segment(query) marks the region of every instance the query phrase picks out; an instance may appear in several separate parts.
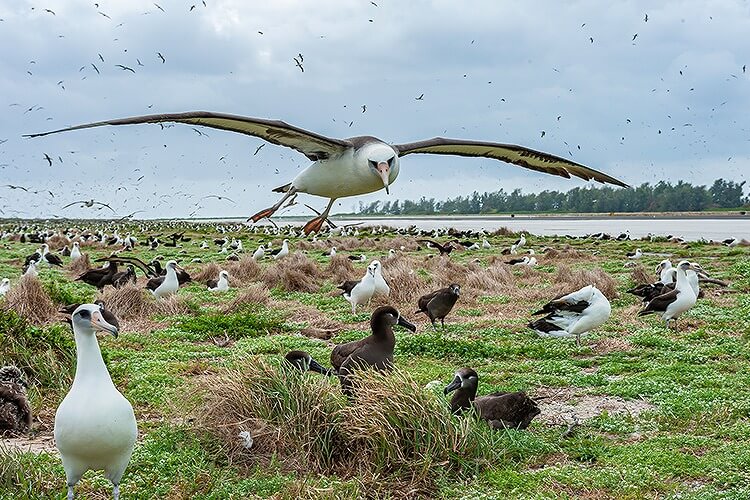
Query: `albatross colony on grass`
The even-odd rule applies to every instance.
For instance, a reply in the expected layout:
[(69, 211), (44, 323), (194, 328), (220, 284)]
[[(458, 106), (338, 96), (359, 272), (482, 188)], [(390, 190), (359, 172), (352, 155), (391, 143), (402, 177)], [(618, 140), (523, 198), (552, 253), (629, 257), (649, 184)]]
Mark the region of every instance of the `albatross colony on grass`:
[(386, 194), (399, 173), (399, 158), (409, 154), (422, 153), (492, 158), (534, 170), (568, 178), (572, 176), (627, 187), (624, 183), (606, 174), (561, 157), (515, 145), (438, 137), (410, 143), (390, 145), (375, 137), (363, 136), (345, 139), (331, 138), (293, 126), (281, 121), (201, 111), (181, 113), (149, 115), (103, 121), (79, 125), (42, 133), (29, 134), (25, 137), (37, 137), (60, 132), (110, 125), (176, 122), (227, 130), (261, 138), (271, 143), (291, 148), (300, 152), (314, 163), (300, 173), (289, 183), (273, 190), (284, 194), (278, 203), (253, 215), (250, 219), (255, 222), (272, 215), (290, 198), (299, 192), (329, 198), (329, 203), (323, 212), (304, 226), (304, 233), (319, 232), (336, 199), (370, 193), (385, 188)]

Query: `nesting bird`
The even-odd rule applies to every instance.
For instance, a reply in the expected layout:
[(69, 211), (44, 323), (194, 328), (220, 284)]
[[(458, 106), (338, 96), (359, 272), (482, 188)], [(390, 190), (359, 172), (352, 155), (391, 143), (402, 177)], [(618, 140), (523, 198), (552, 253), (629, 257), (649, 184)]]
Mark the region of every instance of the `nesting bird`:
[(164, 298), (177, 292), (179, 288), (179, 282), (176, 271), (177, 261), (171, 260), (166, 263), (166, 272), (165, 276), (150, 279), (147, 284), (147, 288), (152, 291), (153, 295), (158, 298)]
[(596, 286), (588, 285), (574, 292), (554, 298), (533, 315), (547, 314), (542, 318), (531, 322), (528, 326), (544, 337), (576, 337), (576, 341), (580, 346), (580, 336), (604, 324), (608, 319), (611, 313), (611, 306), (608, 300)]
[(285, 356), (285, 361), (301, 372), (310, 371), (329, 376), (333, 375), (330, 369), (324, 367), (313, 358), (306, 351), (296, 350), (291, 350)]
[(217, 280), (208, 280), (207, 285), (209, 291), (213, 291), (224, 292), (229, 290), (229, 273), (225, 270), (220, 270), (219, 276)]
[(436, 320), (440, 320), (443, 327), (445, 318), (451, 311), (460, 296), (460, 286), (457, 284), (451, 284), (449, 287), (443, 288), (429, 293), (419, 298), (418, 303), (418, 310), (414, 313), (425, 313), (429, 318), (434, 328)]
[(365, 304), (369, 302), (375, 292), (375, 267), (372, 262), (368, 267), (364, 276), (359, 281), (351, 280), (345, 281), (337, 287), (343, 291), (342, 296), (352, 305), (352, 314), (356, 314), (356, 309), (358, 305)]
[(476, 371), (470, 368), (461, 368), (456, 373), (453, 380), (444, 390), (444, 395), (456, 391), (451, 400), (451, 412), (459, 415), (469, 410), (473, 407), (476, 412), (477, 416), (487, 421), (489, 426), (494, 429), (526, 429), (533, 419), (541, 413), (535, 401), (523, 392), (496, 392), (482, 397), (476, 398), (478, 386), (478, 375)]
[(259, 246), (255, 251), (252, 256), (253, 259), (257, 261), (263, 258), (265, 254), (265, 250), (263, 245), (259, 245)]
[(630, 259), (639, 259), (643, 256), (643, 252), (640, 248), (636, 248), (635, 252), (630, 252), (626, 253), (626, 256)]
[(27, 399), (27, 384), (20, 369), (11, 365), (0, 368), (0, 435), (7, 435), (14, 436), (27, 432), (31, 429), (32, 421), (32, 417), (31, 408)]
[(113, 497), (119, 500), (119, 483), (132, 455), (138, 432), (132, 405), (114, 386), (102, 357), (96, 337), (96, 331), (102, 331), (117, 336), (118, 329), (104, 319), (99, 306), (94, 304), (83, 304), (73, 312), (71, 321), (75, 339), (77, 355), (76, 374), (70, 390), (58, 408), (55, 417), (54, 435), (56, 444), (61, 456), (66, 475), (68, 491), (67, 498), (71, 500), (74, 494), (73, 488), (87, 470), (104, 470), (106, 477), (114, 484)]
[(372, 314), (370, 324), (372, 335), (360, 340), (338, 345), (331, 352), (331, 364), (338, 375), (344, 394), (352, 395), (352, 381), (349, 375), (353, 370), (365, 368), (373, 368), (379, 371), (387, 371), (392, 367), (395, 344), (395, 337), (393, 333), (393, 326), (399, 325), (415, 333), (417, 327), (402, 316), (393, 306), (383, 306), (376, 309)]
[(10, 282), (9, 278), (3, 278), (0, 282), (0, 297), (4, 296), (9, 290), (10, 288)]

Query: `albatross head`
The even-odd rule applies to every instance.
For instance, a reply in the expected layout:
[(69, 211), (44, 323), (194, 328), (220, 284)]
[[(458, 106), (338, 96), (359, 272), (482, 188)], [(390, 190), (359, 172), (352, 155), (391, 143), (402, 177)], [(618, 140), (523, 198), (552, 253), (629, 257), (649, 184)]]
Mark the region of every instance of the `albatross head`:
[(473, 387), (475, 391), (478, 384), (478, 375), (475, 370), (468, 368), (461, 368), (455, 373), (454, 378), (449, 385), (444, 388), (444, 394), (448, 394), (460, 388)]
[(78, 331), (95, 333), (97, 331), (103, 331), (111, 334), (116, 338), (118, 334), (118, 328), (105, 320), (99, 305), (95, 304), (81, 304), (74, 312), (71, 319), (74, 329)]
[(383, 143), (374, 143), (369, 145), (365, 150), (368, 164), (371, 172), (375, 175), (381, 178), (387, 194), (389, 194), (389, 185), (395, 179), (398, 174), (398, 157), (393, 148)]

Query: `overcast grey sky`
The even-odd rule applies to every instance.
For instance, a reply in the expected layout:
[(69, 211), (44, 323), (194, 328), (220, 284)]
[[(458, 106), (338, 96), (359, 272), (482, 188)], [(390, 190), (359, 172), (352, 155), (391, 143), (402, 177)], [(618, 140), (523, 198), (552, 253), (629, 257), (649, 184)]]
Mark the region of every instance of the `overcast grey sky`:
[[(158, 125), (99, 128), (27, 140), (20, 135), (93, 121), (151, 113), (206, 110), (282, 120), (331, 137), (374, 135), (387, 141), (405, 142), (438, 136), (516, 143), (563, 156), (608, 173), (632, 185), (663, 180), (709, 183), (718, 177), (744, 181), (750, 171), (750, 70), (750, 7), (746, 1), (714, 0), (660, 2), (542, 1), (424, 1), (368, 0), (263, 1), (227, 0), (152, 1), (0, 0), (0, 184), (24, 185), (30, 192), (0, 186), (0, 209), (8, 216), (112, 216), (107, 210), (61, 206), (76, 200), (93, 199), (110, 203), (120, 216), (139, 210), (138, 217), (209, 216), (249, 216), (278, 199), (271, 189), (288, 182), (310, 162), (297, 152), (268, 144), (255, 154), (263, 140), (207, 128), (202, 136), (183, 124), (162, 130)], [(494, 160), (413, 155), (403, 159), (401, 173), (390, 192), (339, 200), (337, 211), (349, 211), (360, 201), (453, 196), (474, 191), (568, 189), (585, 183), (523, 170)], [(303, 201), (323, 208), (326, 200), (302, 195)], [(226, 196), (237, 202), (201, 198), (211, 194)], [(302, 53), (304, 73), (292, 59)]]

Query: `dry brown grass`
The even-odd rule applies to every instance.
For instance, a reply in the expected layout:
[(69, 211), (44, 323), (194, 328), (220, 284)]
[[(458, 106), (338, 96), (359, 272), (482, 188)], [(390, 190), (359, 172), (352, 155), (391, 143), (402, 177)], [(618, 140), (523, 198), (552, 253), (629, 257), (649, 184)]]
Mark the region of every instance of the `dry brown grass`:
[(50, 250), (55, 251), (62, 249), (65, 245), (70, 246), (72, 241), (67, 237), (61, 234), (55, 234), (47, 239), (46, 242), (49, 246)]
[(82, 254), (81, 257), (71, 261), (68, 265), (68, 270), (76, 276), (79, 276), (91, 268), (90, 260), (88, 254)]
[(148, 290), (133, 284), (128, 284), (118, 289), (112, 288), (107, 288), (99, 294), (98, 298), (104, 301), (107, 307), (118, 319), (133, 320), (147, 320), (156, 315), (168, 316), (191, 313), (191, 309), (185, 298), (175, 295), (161, 299), (156, 299)]
[(220, 265), (214, 262), (211, 262), (202, 267), (200, 271), (196, 273), (191, 275), (192, 279), (196, 282), (205, 284), (209, 279), (218, 279), (219, 274), (222, 269)]
[(10, 289), (6, 294), (2, 307), (15, 312), (20, 316), (26, 319), (31, 323), (35, 325), (42, 325), (53, 321), (57, 313), (57, 308), (37, 277), (23, 275)]
[(416, 261), (406, 256), (400, 256), (388, 260), (388, 264), (383, 266), (383, 275), (391, 288), (390, 297), (391, 302), (398, 304), (411, 304), (416, 302), (417, 298), (431, 290), (431, 285), (428, 283), (414, 270), (418, 268)]
[(268, 288), (262, 283), (257, 283), (249, 286), (241, 291), (233, 300), (222, 307), (222, 312), (227, 313), (234, 312), (248, 304), (268, 305), (270, 300), (270, 293)]
[[(265, 466), (273, 460), (288, 471), (332, 475), (364, 482), (369, 496), (392, 495), (394, 491), (409, 491), (411, 496), (432, 494), (437, 489), (436, 477), (445, 477), (445, 472), (462, 473), (462, 464), (469, 464), (472, 472), (490, 463), (498, 452), (487, 443), (491, 432), (484, 422), (469, 418), (459, 419), (452, 416), (447, 404), (432, 393), (423, 389), (405, 372), (397, 370), (387, 375), (371, 371), (357, 372), (357, 397), (349, 402), (341, 394), (336, 380), (277, 366), (261, 358), (248, 360), (245, 365), (226, 370), (215, 376), (197, 377), (196, 390), (188, 408), (199, 428), (216, 438), (231, 464), (248, 467)], [(237, 435), (243, 431), (250, 432), (254, 441), (251, 449), (245, 449)]]
[(320, 288), (319, 281), (321, 277), (321, 272), (316, 263), (300, 252), (295, 252), (262, 271), (260, 278), (269, 288), (273, 288), (278, 287), (285, 291), (315, 292)]
[(589, 285), (595, 285), (608, 299), (612, 300), (618, 296), (617, 287), (617, 282), (604, 271), (600, 268), (590, 269), (578, 269), (574, 270), (566, 265), (561, 265), (557, 271), (554, 288), (558, 294), (563, 293), (569, 293)]
[(340, 283), (343, 281), (354, 278), (356, 271), (351, 261), (345, 256), (338, 254), (331, 258), (329, 263), (325, 271), (326, 276), (330, 277), (334, 283)]
[(250, 255), (243, 255), (239, 261), (226, 263), (225, 268), (230, 273), (230, 278), (233, 282), (235, 280), (242, 285), (246, 285), (255, 281), (259, 280), (262, 273), (262, 268)]
[(631, 272), (631, 277), (636, 285), (647, 284), (651, 284), (655, 279), (650, 275), (642, 264), (638, 264)]
[(491, 294), (510, 294), (511, 290), (516, 288), (514, 276), (509, 267), (500, 261), (490, 264), (487, 268), (481, 269), (477, 269), (469, 273), (465, 278), (466, 288), (473, 291), (480, 291)]

